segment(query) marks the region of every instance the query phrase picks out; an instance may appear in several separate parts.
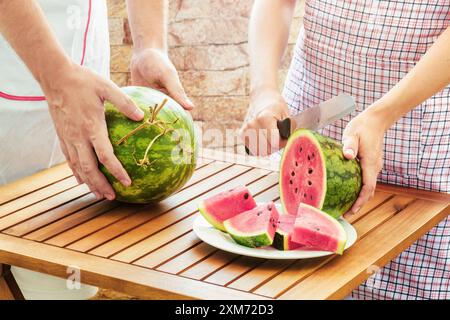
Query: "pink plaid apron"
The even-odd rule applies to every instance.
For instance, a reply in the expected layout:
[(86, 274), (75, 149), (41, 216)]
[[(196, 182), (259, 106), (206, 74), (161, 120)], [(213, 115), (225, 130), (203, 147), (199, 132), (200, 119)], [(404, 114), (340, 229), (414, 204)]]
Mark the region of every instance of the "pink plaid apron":
[[(439, 0), (420, 1), (406, 0), (377, 1), (373, 0), (306, 0), (306, 9), (303, 28), (299, 36), (283, 94), (293, 114), (343, 92), (349, 93), (356, 98), (357, 109), (354, 114), (324, 129), (321, 133), (339, 140), (348, 121), (385, 94), (392, 87), (409, 71), (443, 31), (450, 26), (450, 2)], [(450, 87), (447, 87), (400, 119), (386, 134), (384, 142), (384, 165), (378, 181), (416, 188), (450, 193)], [(434, 228), (352, 293), (354, 297), (360, 299), (450, 299), (450, 219), (446, 218)]]

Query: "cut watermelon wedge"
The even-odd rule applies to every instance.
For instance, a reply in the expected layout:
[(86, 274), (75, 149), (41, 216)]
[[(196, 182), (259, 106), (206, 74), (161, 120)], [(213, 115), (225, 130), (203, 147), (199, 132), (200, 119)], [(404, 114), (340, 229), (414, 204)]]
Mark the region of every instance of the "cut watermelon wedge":
[(251, 210), (242, 213), (225, 221), (224, 224), (225, 229), (237, 243), (247, 247), (254, 247), (267, 246), (272, 245), (279, 215), (275, 205), (271, 202), (262, 204)]
[(301, 203), (299, 206), (297, 216), (295, 220), (294, 229), (292, 236), (292, 241), (305, 246), (314, 248), (316, 250), (320, 250), (332, 252), (339, 254), (343, 253), (347, 240), (347, 235), (342, 225), (337, 220), (326, 213), (307, 204)]
[(357, 160), (348, 160), (343, 156), (342, 145), (332, 139), (306, 129), (298, 129), (290, 136), (282, 156), (280, 168), (280, 199), (286, 212), (292, 215), (297, 215), (299, 203), (306, 203), (320, 209), (337, 218), (349, 210), (357, 198), (361, 188), (361, 167)]
[(200, 202), (198, 206), (200, 212), (208, 222), (216, 228), (222, 231), (226, 231), (223, 225), (224, 221), (241, 213), (247, 211), (256, 207), (256, 203), (246, 186), (240, 186), (235, 188), (218, 194)]
[(297, 217), (289, 214), (283, 214), (279, 216), (278, 223), (273, 244), (276, 249), (285, 251), (290, 250), (294, 250), (303, 247), (305, 247), (300, 244), (292, 241), (292, 234), (294, 230), (294, 224)]

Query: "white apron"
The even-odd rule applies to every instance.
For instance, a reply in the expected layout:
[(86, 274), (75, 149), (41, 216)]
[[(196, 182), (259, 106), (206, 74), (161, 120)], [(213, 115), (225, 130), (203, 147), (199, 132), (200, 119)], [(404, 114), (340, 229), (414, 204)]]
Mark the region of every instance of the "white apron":
[[(13, 181), (64, 161), (64, 157), (61, 151), (45, 98), (39, 85), (25, 65), (4, 38), (0, 34), (0, 143), (1, 147), (0, 158), (0, 185)], [(105, 77), (109, 78), (109, 40), (106, 2), (102, 0), (39, 0), (38, 3), (41, 7), (52, 29), (67, 54), (77, 63), (90, 68)]]
[[(0, 185), (8, 183), (65, 161), (59, 146), (59, 142), (52, 121), (45, 98), (39, 85), (25, 65), (1, 35), (0, 37)], [(65, 51), (76, 63), (86, 66), (104, 77), (109, 78), (109, 40), (106, 2), (102, 0), (37, 0), (41, 7), (51, 27)], [(12, 271), (26, 299), (86, 299), (94, 295), (98, 288), (83, 285), (77, 290), (67, 290), (66, 285), (66, 280), (29, 271), (21, 268), (13, 267)]]

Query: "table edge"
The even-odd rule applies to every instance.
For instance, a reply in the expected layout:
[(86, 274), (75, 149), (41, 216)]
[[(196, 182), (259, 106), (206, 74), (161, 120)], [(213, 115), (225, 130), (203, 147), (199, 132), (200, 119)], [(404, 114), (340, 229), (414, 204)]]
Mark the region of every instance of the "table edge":
[[(270, 300), (270, 298), (259, 295), (183, 277), (155, 270), (149, 269), (75, 251), (3, 234), (0, 234), (0, 264), (12, 265), (55, 276), (65, 279), (68, 277), (67, 266), (76, 266), (80, 269), (83, 283), (128, 294), (132, 296), (147, 299), (155, 298), (160, 299), (222, 299), (245, 300)], [(186, 287), (190, 290), (182, 289)]]

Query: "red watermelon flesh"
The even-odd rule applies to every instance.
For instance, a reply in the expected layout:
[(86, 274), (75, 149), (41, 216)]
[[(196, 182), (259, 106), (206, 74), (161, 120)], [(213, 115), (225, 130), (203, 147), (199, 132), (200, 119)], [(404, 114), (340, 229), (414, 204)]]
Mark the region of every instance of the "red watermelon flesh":
[(305, 247), (300, 244), (292, 241), (292, 234), (294, 230), (294, 225), (296, 218), (296, 216), (288, 214), (284, 214), (279, 216), (278, 223), (273, 244), (275, 248), (286, 251), (287, 250), (293, 250)]
[(200, 212), (208, 222), (212, 224), (216, 228), (220, 230), (225, 231), (223, 224), (224, 221), (241, 213), (247, 211), (256, 207), (256, 203), (247, 187), (244, 186), (240, 186), (233, 189), (222, 192), (200, 202), (198, 206)]
[(302, 203), (299, 207), (294, 226), (294, 230), (292, 234), (292, 241), (308, 247), (312, 247), (316, 250), (328, 251), (342, 254), (346, 245), (347, 237), (345, 230), (337, 220), (326, 213), (313, 207)]
[(297, 214), (299, 203), (305, 203), (320, 208), (323, 202), (324, 192), (326, 188), (324, 176), (324, 167), (321, 153), (317, 145), (308, 136), (302, 136), (295, 140), (285, 152), (283, 156), (284, 160), (283, 165), (283, 169), (280, 173), (280, 184), (282, 199), (286, 212), (294, 216)]
[(225, 229), (236, 242), (244, 246), (251, 247), (256, 247), (272, 245), (277, 225), (279, 214), (273, 202), (269, 202), (260, 205), (255, 208), (240, 214), (225, 221), (224, 224)]

